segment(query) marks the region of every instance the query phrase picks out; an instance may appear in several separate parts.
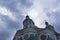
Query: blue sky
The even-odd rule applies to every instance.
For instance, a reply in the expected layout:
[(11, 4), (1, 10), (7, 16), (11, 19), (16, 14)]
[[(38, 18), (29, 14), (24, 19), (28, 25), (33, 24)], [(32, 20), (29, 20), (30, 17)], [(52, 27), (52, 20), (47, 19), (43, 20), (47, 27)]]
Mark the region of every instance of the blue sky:
[[(59, 33), (60, 33), (59, 29), (60, 31), (60, 0), (0, 0), (0, 40), (12, 40), (16, 32), (16, 30), (22, 29), (23, 25), (24, 24), (22, 24), (24, 19), (25, 19), (26, 14), (27, 16), (27, 12), (30, 17), (35, 23), (35, 25), (39, 27), (40, 28), (45, 28), (45, 23), (44, 25), (45, 20), (49, 22), (49, 25), (50, 23), (53, 27), (54, 25), (55, 30)], [(37, 19), (36, 20), (36, 18), (37, 18)]]

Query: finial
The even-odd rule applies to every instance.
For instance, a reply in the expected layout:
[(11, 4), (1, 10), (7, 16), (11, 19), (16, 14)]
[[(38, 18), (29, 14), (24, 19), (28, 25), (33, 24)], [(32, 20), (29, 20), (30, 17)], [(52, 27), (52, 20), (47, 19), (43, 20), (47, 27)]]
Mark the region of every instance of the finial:
[(45, 19), (45, 24), (48, 25), (48, 23)]
[(26, 13), (27, 15), (26, 14), (26, 19), (29, 19), (28, 13)]

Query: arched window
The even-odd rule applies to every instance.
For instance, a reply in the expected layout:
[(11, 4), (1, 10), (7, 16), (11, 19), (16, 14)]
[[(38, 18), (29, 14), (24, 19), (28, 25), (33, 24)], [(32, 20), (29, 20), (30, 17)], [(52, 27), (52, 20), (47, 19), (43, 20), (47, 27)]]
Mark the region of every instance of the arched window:
[(35, 36), (32, 34), (31, 34), (28, 40), (35, 40)]
[(23, 40), (22, 36), (21, 38), (18, 38), (18, 40)]
[(27, 33), (24, 37), (25, 40), (28, 40), (28, 35)]
[(41, 35), (41, 40), (46, 40), (46, 36), (45, 35)]

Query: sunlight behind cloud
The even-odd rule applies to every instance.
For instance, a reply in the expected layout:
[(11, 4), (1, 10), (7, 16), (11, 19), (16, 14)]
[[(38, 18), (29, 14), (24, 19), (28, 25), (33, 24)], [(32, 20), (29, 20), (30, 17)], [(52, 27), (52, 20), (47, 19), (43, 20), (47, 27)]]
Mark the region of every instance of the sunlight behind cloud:
[[(32, 10), (28, 11), (28, 14), (30, 17), (34, 21), (36, 26), (38, 26), (39, 28), (44, 28), (45, 26), (43, 22), (44, 22), (43, 16), (44, 17), (44, 14), (42, 13), (42, 14), (36, 11), (35, 9), (32, 9)], [(42, 14), (43, 14), (43, 15)]]
[[(30, 17), (35, 23), (35, 25), (39, 27), (40, 28), (45, 28), (45, 20), (49, 22), (49, 24), (54, 24), (56, 20), (54, 16), (47, 17), (49, 16), (46, 15), (48, 14), (44, 12), (44, 8), (43, 5), (41, 5), (39, 0), (35, 0), (34, 3), (34, 5), (27, 11), (26, 11)], [(55, 19), (54, 21), (52, 20)], [(38, 3), (37, 4), (37, 2), (38, 2)], [(26, 13), (25, 14), (26, 16)]]

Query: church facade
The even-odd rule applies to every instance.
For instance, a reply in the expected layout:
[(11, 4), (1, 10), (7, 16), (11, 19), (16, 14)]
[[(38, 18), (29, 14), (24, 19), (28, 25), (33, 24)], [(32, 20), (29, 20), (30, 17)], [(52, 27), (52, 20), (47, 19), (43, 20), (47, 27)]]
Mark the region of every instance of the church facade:
[(60, 40), (60, 34), (59, 34), (55, 31), (53, 26), (49, 25), (48, 22), (45, 22), (46, 28), (40, 28), (36, 27), (32, 19), (29, 18), (29, 16), (26, 16), (25, 20), (23, 22), (23, 29), (19, 30), (18, 29), (13, 39), (14, 40)]

